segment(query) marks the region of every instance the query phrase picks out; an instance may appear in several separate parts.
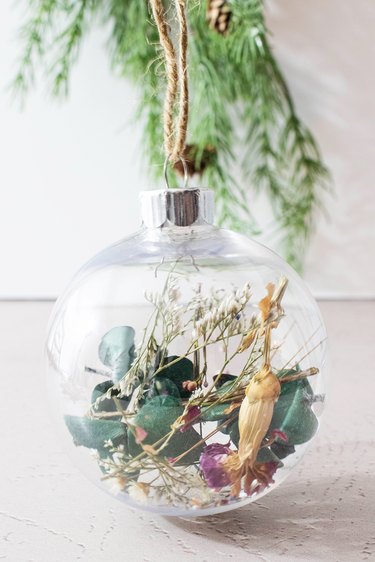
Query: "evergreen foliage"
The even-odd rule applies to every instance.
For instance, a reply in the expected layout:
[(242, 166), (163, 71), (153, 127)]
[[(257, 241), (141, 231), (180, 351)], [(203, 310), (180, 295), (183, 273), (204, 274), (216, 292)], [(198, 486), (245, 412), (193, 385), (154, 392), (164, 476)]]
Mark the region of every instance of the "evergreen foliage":
[[(196, 148), (197, 169), (207, 146), (214, 149), (214, 156), (206, 163), (201, 183), (215, 188), (221, 223), (235, 229), (255, 233), (260, 231), (248, 207), (248, 191), (265, 191), (272, 205), (277, 234), (286, 258), (296, 267), (300, 267), (305, 247), (312, 229), (315, 212), (321, 203), (322, 192), (329, 184), (329, 175), (322, 161), (314, 138), (298, 117), (289, 90), (270, 47), (262, 0), (226, 0), (231, 11), (226, 34), (210, 28), (206, 20), (206, 0), (189, 0), (188, 11), (190, 32), (189, 55), (189, 75), (191, 95), (191, 106), (188, 142)], [(68, 95), (71, 68), (78, 58), (82, 41), (93, 26), (104, 26), (109, 31), (108, 48), (112, 69), (138, 84), (140, 91), (139, 115), (144, 123), (144, 153), (156, 178), (161, 176), (163, 167), (162, 116), (165, 84), (164, 67), (156, 30), (147, 0), (29, 0), (29, 17), (20, 32), (22, 53), (14, 83), (15, 89), (23, 96), (35, 82), (35, 69), (43, 67), (52, 95)], [(240, 144), (245, 147), (241, 178), (235, 180), (233, 167)], [(241, 139), (239, 131), (245, 131)]]

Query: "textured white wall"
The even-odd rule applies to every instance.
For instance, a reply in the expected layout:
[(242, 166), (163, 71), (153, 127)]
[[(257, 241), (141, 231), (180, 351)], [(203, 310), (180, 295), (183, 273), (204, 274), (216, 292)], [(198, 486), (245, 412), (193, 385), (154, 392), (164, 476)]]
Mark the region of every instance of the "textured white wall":
[[(137, 199), (139, 190), (150, 187), (139, 154), (140, 130), (131, 123), (137, 93), (128, 85), (110, 75), (104, 50), (105, 34), (95, 33), (85, 46), (81, 60), (74, 73), (69, 101), (64, 104), (50, 102), (42, 86), (33, 94), (23, 112), (11, 103), (6, 87), (12, 75), (17, 52), (16, 30), (20, 15), (12, 0), (2, 0), (0, 7), (0, 159), (0, 297), (50, 297), (59, 293), (78, 266), (99, 249), (134, 230), (139, 222)], [(374, 73), (375, 45), (373, 38), (375, 7), (373, 0), (330, 0), (271, 0), (268, 5), (268, 19), (277, 55), (290, 85), (300, 113), (315, 133), (335, 178), (335, 195), (327, 199), (330, 221), (321, 218), (307, 258), (306, 279), (318, 296), (375, 297), (375, 231), (374, 158), (375, 134)]]

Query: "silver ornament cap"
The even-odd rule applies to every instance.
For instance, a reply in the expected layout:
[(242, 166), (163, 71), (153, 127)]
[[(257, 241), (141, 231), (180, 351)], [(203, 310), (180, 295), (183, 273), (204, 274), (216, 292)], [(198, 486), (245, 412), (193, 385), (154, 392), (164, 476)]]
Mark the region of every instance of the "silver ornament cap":
[(151, 228), (172, 225), (180, 227), (185, 227), (202, 224), (213, 224), (214, 216), (214, 193), (211, 189), (188, 188), (172, 189), (145, 191), (140, 193), (142, 219), (145, 226)]

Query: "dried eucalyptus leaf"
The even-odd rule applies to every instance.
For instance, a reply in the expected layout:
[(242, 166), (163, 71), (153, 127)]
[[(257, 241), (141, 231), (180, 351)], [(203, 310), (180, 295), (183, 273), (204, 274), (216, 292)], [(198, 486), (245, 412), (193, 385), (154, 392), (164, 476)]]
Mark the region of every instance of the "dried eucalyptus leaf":
[[(121, 392), (117, 389), (110, 390), (113, 386), (113, 381), (106, 381), (98, 384), (93, 390), (91, 400), (94, 405), (93, 407), (96, 412), (113, 412), (118, 411), (113, 397), (117, 397)], [(131, 399), (123, 397), (119, 399), (122, 409), (125, 410)], [(110, 397), (106, 396), (110, 393)], [(121, 416), (120, 412), (119, 414), (120, 418)]]
[(279, 466), (283, 464), (278, 457), (271, 449), (267, 447), (262, 447), (264, 448), (260, 448), (257, 457), (257, 462), (261, 463), (274, 462), (278, 463)]
[(221, 384), (216, 392), (217, 396), (221, 396), (227, 393), (229, 393), (229, 394), (235, 390), (238, 386), (237, 380), (236, 382), (237, 377), (234, 377), (234, 380), (232, 379), (225, 381), (222, 385)]
[(180, 393), (176, 384), (167, 378), (162, 378), (156, 377), (151, 381), (150, 390), (148, 394), (147, 400), (154, 398), (156, 396), (171, 396), (180, 399)]
[(270, 447), (272, 451), (276, 454), (279, 459), (283, 459), (292, 454), (295, 452), (295, 447), (292, 445), (290, 445), (281, 441), (276, 440)]
[(72, 436), (76, 446), (83, 446), (88, 448), (100, 450), (104, 448), (104, 442), (110, 440), (116, 445), (126, 441), (126, 426), (122, 422), (111, 420), (99, 420), (76, 416), (66, 415), (64, 419), (68, 429)]
[(201, 420), (205, 422), (212, 421), (220, 421), (222, 423), (225, 419), (233, 414), (233, 412), (226, 414), (224, 411), (230, 407), (231, 402), (227, 402), (229, 403), (224, 403), (213, 406), (201, 407)]
[(237, 376), (229, 374), (224, 374), (214, 376), (213, 379), (215, 382), (216, 389), (222, 387), (225, 383), (232, 382), (237, 378)]
[[(135, 426), (142, 428), (147, 434), (141, 444), (153, 445), (171, 431), (171, 426), (183, 412), (180, 400), (171, 396), (155, 396), (144, 405), (138, 413), (133, 422)], [(176, 433), (162, 452), (163, 457), (176, 457), (183, 453), (200, 441), (201, 437), (192, 427), (184, 432), (178, 431)], [(181, 460), (181, 464), (190, 463), (198, 461), (204, 446), (204, 443), (196, 447)], [(136, 443), (134, 435), (129, 434), (129, 450), (132, 455), (138, 455), (142, 450), (141, 446)]]
[[(169, 356), (164, 361), (162, 365), (164, 367), (160, 374), (156, 375), (155, 379), (162, 379), (167, 378), (171, 380), (177, 387), (181, 397), (186, 398), (190, 396), (191, 392), (183, 388), (183, 382), (194, 379), (194, 370), (193, 363), (187, 358), (175, 356)], [(176, 362), (171, 365), (168, 364), (175, 360)]]
[(183, 465), (186, 464), (191, 464), (199, 461), (200, 456), (206, 444), (205, 442), (198, 444), (201, 439), (200, 434), (195, 429), (191, 428), (183, 433), (179, 432), (173, 436), (170, 442), (163, 453), (167, 457), (177, 457), (195, 446), (192, 450), (181, 459), (177, 464)]
[(318, 421), (310, 405), (310, 399), (314, 393), (308, 379), (304, 378), (299, 380), (289, 382), (281, 384), (281, 392), (278, 400), (275, 405), (273, 415), (270, 426), (270, 432), (274, 429), (279, 429), (287, 435), (288, 439), (288, 445), (296, 445), (305, 443), (311, 439), (316, 432), (318, 427)]
[(289, 443), (295, 445), (306, 443), (314, 436), (318, 428), (319, 423), (317, 418), (313, 412), (310, 406), (302, 402), (295, 402), (292, 407), (291, 407), (285, 420), (280, 429), (287, 434)]
[(114, 328), (113, 328), (105, 334), (101, 340), (99, 347), (99, 357), (103, 364), (111, 368), (113, 381), (118, 382), (128, 371), (135, 357), (134, 344), (135, 330), (129, 326), (119, 326)]
[(133, 425), (143, 428), (147, 433), (147, 437), (143, 443), (152, 444), (157, 441), (171, 430), (171, 426), (183, 412), (183, 407), (180, 400), (175, 397), (169, 396), (156, 396), (147, 401), (146, 403), (138, 412), (133, 421)]

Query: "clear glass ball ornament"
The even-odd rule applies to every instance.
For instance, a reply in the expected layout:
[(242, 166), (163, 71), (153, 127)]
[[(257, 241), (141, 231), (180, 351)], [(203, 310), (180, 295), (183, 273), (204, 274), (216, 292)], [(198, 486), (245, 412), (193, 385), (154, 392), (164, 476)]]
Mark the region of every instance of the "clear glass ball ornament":
[(280, 484), (302, 457), (317, 431), (324, 402), (325, 347), (326, 333), (318, 307), (300, 277), (276, 254), (247, 237), (213, 225), (213, 194), (211, 190), (183, 189), (146, 192), (141, 195), (143, 224), (138, 232), (100, 252), (79, 271), (57, 303), (51, 318), (47, 343), (48, 379), (53, 409), (59, 421), (62, 438), (80, 469), (99, 486), (129, 505), (165, 514), (181, 516), (212, 514), (236, 508), (258, 499)]

